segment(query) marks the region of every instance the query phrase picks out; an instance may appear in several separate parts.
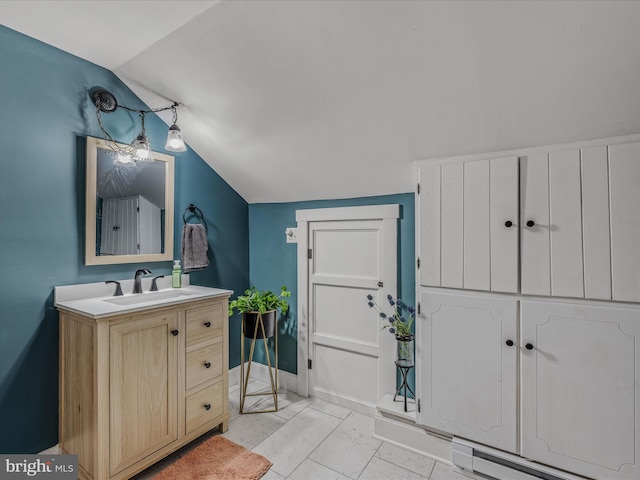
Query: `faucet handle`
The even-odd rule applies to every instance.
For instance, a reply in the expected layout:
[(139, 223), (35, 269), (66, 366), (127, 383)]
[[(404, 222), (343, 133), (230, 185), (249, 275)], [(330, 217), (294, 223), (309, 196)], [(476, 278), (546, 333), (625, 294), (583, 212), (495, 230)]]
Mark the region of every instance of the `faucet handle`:
[(116, 288), (114, 292), (113, 296), (122, 296), (123, 294), (120, 283), (121, 282), (110, 280), (106, 281), (105, 280), (105, 284), (115, 283), (116, 284)]
[(154, 277), (152, 280), (150, 291), (157, 291), (158, 289), (157, 284), (156, 282), (158, 278), (164, 278), (165, 275), (161, 275)]

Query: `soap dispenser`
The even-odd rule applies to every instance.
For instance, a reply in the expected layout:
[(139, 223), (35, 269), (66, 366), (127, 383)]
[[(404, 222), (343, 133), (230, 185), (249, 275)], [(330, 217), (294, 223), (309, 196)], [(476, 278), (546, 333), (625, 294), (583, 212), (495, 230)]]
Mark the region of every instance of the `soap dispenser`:
[(172, 272), (172, 287), (175, 288), (180, 288), (181, 286), (181, 269), (180, 260), (174, 260), (174, 262)]

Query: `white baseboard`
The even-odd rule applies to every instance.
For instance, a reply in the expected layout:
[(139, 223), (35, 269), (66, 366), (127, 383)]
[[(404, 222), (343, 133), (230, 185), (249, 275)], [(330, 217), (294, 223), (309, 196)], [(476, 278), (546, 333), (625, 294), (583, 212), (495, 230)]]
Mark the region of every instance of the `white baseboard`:
[[(278, 383), (280, 388), (297, 394), (298, 390), (298, 384), (297, 375), (278, 369)], [(252, 362), (251, 371), (251, 379), (258, 380), (266, 383), (270, 383), (268, 366), (257, 362)], [(229, 370), (229, 388), (240, 385), (240, 365)], [(245, 366), (245, 375), (246, 373), (246, 364)]]
[(408, 405), (409, 412), (404, 412), (402, 403), (394, 402), (392, 396), (385, 396), (378, 407), (378, 411), (374, 419), (374, 437), (392, 443), (446, 464), (452, 465), (452, 444), (451, 439), (428, 431), (418, 426), (415, 422), (415, 402)]

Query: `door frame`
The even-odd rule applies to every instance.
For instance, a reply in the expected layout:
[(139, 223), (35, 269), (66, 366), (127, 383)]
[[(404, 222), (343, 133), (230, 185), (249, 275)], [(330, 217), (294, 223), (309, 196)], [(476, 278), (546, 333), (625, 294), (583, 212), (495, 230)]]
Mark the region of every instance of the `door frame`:
[[(348, 221), (369, 220), (382, 221), (382, 232), (383, 250), (390, 253), (383, 256), (383, 285), (384, 295), (396, 296), (397, 288), (397, 238), (398, 226), (397, 221), (400, 216), (400, 204), (394, 204), (296, 210), (297, 232), (297, 282), (298, 304), (297, 312), (298, 322), (297, 374), (298, 388), (298, 395), (305, 397), (309, 396), (309, 375), (307, 366), (309, 357), (309, 277), (308, 260), (309, 238), (309, 223), (323, 221)], [(381, 364), (389, 367), (383, 369), (381, 387), (386, 390), (380, 393), (380, 398), (386, 393), (393, 393), (395, 389), (395, 366), (393, 362), (394, 355), (393, 350), (394, 344), (391, 335), (383, 336)]]

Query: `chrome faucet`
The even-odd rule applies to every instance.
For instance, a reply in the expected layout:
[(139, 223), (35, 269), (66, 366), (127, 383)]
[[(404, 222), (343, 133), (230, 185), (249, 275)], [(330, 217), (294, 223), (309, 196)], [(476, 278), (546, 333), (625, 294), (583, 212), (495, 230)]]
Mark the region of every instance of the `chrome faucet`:
[(142, 293), (141, 278), (142, 275), (150, 274), (152, 273), (150, 270), (146, 269), (140, 269), (136, 271), (134, 279), (134, 285), (133, 292), (131, 293), (137, 294)]

